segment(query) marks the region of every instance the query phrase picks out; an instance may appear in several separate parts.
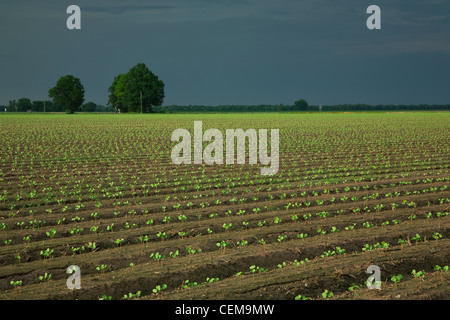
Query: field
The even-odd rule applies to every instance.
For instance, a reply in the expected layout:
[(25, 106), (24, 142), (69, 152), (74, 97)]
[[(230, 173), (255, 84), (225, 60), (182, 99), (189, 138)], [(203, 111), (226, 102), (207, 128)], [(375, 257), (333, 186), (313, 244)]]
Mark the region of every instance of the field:
[[(450, 112), (434, 113), (377, 113), (158, 115), (90, 115), (84, 114), (68, 115), (48, 114), (0, 115), (0, 299), (394, 299), (450, 299), (448, 266), (450, 255), (450, 189)], [(203, 120), (203, 129), (216, 128), (224, 132), (229, 128), (280, 129), (280, 162), (278, 174), (266, 177), (260, 174), (260, 165), (174, 165), (171, 160), (171, 133), (178, 128), (193, 129), (194, 120)], [(70, 275), (65, 270), (72, 265), (78, 266), (81, 273), (81, 290), (69, 290), (65, 284)], [(377, 265), (381, 271), (380, 290), (366, 288), (367, 267)]]

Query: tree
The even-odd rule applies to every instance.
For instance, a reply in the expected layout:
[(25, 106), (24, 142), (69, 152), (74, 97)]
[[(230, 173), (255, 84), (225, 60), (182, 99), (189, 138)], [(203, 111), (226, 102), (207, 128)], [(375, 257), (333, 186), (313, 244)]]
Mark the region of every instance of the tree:
[[(108, 104), (114, 107), (120, 108), (122, 112), (152, 112), (151, 107), (161, 105), (165, 96), (164, 91), (164, 82), (158, 79), (158, 77), (148, 69), (144, 63), (139, 63), (130, 69), (128, 73), (119, 75), (114, 79), (113, 83), (109, 89), (110, 94)], [(142, 111), (141, 108), (141, 102), (142, 104)]]
[(96, 107), (97, 107), (96, 103), (92, 102), (88, 102), (88, 103), (83, 104), (81, 108), (82, 111), (85, 112), (94, 112), (96, 111)]
[(294, 106), (297, 111), (306, 111), (308, 107), (308, 103), (305, 100), (301, 99), (299, 100), (298, 100), (294, 102)]
[(71, 75), (67, 75), (60, 78), (57, 82), (56, 86), (49, 90), (49, 97), (54, 99), (57, 103), (63, 105), (66, 109), (66, 113), (73, 113), (81, 106), (84, 101), (84, 88), (79, 79)]
[(44, 102), (40, 100), (34, 100), (36, 101), (32, 101), (32, 106), (31, 110), (34, 112), (43, 112), (44, 110)]
[(32, 109), (32, 104), (30, 100), (31, 99), (26, 98), (22, 98), (17, 101), (17, 108), (19, 112), (27, 112), (27, 111)]
[(123, 82), (125, 75), (126, 74), (119, 74), (119, 75), (115, 77), (113, 82), (111, 86), (109, 87), (108, 91), (110, 92), (109, 96), (108, 105), (117, 109), (121, 109), (122, 112), (127, 112), (124, 107), (123, 102)]
[(17, 112), (18, 110), (17, 105), (17, 101), (15, 100), (10, 100), (8, 105), (7, 110), (9, 112)]

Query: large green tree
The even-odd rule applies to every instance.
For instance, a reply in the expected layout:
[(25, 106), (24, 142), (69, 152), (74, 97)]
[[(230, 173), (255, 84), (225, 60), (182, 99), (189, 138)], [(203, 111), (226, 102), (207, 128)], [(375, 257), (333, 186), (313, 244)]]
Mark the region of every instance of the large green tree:
[(152, 112), (151, 106), (158, 106), (162, 104), (165, 96), (164, 91), (164, 82), (157, 77), (154, 73), (150, 71), (144, 63), (139, 63), (133, 67), (125, 74), (121, 74), (114, 78), (113, 83), (109, 89), (110, 94), (108, 104), (119, 109), (124, 112)]
[(119, 74), (119, 75), (115, 77), (113, 82), (111, 86), (110, 86), (108, 90), (109, 92), (109, 97), (108, 104), (116, 109), (120, 109), (123, 112), (127, 112), (126, 108), (124, 107), (123, 86), (125, 74)]
[(32, 110), (32, 102), (27, 98), (22, 98), (17, 101), (17, 108), (19, 112), (27, 112), (28, 110)]
[(308, 107), (308, 103), (303, 99), (301, 99), (294, 102), (294, 106), (297, 111), (306, 111)]
[(73, 113), (83, 104), (84, 100), (84, 88), (79, 79), (71, 75), (67, 75), (62, 77), (57, 81), (56, 86), (49, 90), (49, 97), (54, 99), (57, 103), (63, 105), (66, 109), (66, 113)]

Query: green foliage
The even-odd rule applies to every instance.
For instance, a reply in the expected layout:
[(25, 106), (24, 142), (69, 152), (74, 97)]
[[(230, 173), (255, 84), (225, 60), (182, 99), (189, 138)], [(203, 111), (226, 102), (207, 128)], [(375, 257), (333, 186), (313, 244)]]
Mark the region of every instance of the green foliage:
[(333, 297), (334, 294), (326, 289), (325, 289), (323, 293), (322, 292), (322, 296), (325, 300), (326, 299)]
[(308, 107), (308, 103), (303, 99), (299, 99), (301, 100), (298, 100), (294, 102), (294, 106), (297, 111), (306, 111)]
[(165, 285), (164, 283), (161, 287), (161, 285), (158, 285), (151, 291), (156, 294), (166, 289), (167, 287), (166, 283)]
[(97, 107), (97, 104), (93, 102), (89, 102), (84, 104), (81, 106), (81, 111), (84, 112), (95, 112)]
[(56, 86), (49, 90), (49, 97), (54, 99), (58, 103), (66, 107), (66, 113), (73, 113), (81, 106), (84, 101), (84, 88), (79, 79), (71, 75), (67, 75), (62, 77), (57, 81)]
[[(125, 74), (120, 74), (116, 76), (112, 84), (108, 90), (110, 94), (108, 104), (124, 112), (151, 112), (151, 106), (158, 106), (162, 104), (165, 96), (164, 89), (164, 84), (155, 74), (150, 71), (144, 63), (139, 63), (133, 67)], [(141, 99), (142, 101), (142, 111), (141, 108)]]

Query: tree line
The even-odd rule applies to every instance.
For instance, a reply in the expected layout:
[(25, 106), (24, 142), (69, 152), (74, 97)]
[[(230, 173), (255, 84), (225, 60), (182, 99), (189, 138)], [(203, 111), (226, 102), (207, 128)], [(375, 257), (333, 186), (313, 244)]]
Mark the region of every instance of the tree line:
[(108, 89), (108, 101), (107, 106), (98, 105), (93, 102), (84, 103), (84, 87), (79, 79), (71, 75), (62, 76), (53, 88), (48, 91), (48, 96), (53, 100), (33, 101), (27, 98), (22, 98), (18, 100), (11, 100), (7, 106), (0, 106), (0, 111), (13, 112), (64, 112), (68, 113), (81, 112), (123, 112), (146, 113), (150, 112), (159, 113), (200, 113), (271, 112), (332, 112), (375, 111), (429, 111), (450, 110), (450, 104), (442, 105), (419, 104), (415, 105), (395, 105), (391, 104), (383, 105), (353, 104), (325, 105), (309, 105), (306, 100), (300, 99), (289, 105), (280, 104), (276, 105), (220, 105), (216, 106), (198, 105), (178, 105), (162, 106), (165, 97), (164, 88), (164, 82), (157, 77), (144, 63), (138, 63), (127, 72), (117, 75)]
[[(281, 104), (277, 105), (220, 105), (216, 106), (198, 105), (177, 105), (145, 107), (144, 112), (165, 113), (237, 113), (242, 112), (255, 113), (260, 112), (264, 113), (273, 112), (344, 112), (369, 111), (437, 111), (450, 110), (450, 104), (444, 105), (430, 105), (426, 104), (412, 105), (378, 105), (356, 104), (326, 105), (323, 106), (309, 105), (305, 108), (300, 108), (295, 105), (286, 105)], [(18, 100), (11, 100), (7, 106), (0, 106), (0, 111), (15, 112), (66, 112), (66, 107), (52, 100), (40, 101), (32, 101), (27, 98), (22, 98)], [(93, 102), (89, 102), (82, 105), (74, 111), (77, 112), (118, 112), (121, 106), (115, 107), (98, 105)], [(121, 112), (133, 112), (122, 107)], [(135, 106), (134, 112), (139, 112), (139, 106)]]
[(220, 105), (216, 106), (194, 105), (190, 105), (186, 106), (180, 105), (161, 106), (155, 107), (153, 111), (157, 113), (224, 113), (247, 112), (253, 113), (258, 112), (266, 113), (269, 112), (344, 112), (369, 111), (435, 111), (450, 110), (450, 104), (444, 105), (429, 105), (425, 104), (415, 105), (378, 105), (356, 104), (328, 105), (321, 106), (309, 105), (305, 108), (300, 108), (295, 105), (285, 105), (281, 104), (279, 105)]
[(72, 75), (68, 75), (61, 77), (53, 88), (49, 89), (48, 96), (53, 100), (33, 101), (27, 98), (22, 98), (18, 100), (10, 100), (8, 106), (0, 106), (0, 111), (13, 112), (60, 112), (73, 113), (78, 111), (85, 112), (152, 112), (152, 106), (158, 105), (162, 105), (164, 97), (164, 83), (142, 63), (139, 63), (126, 73), (120, 74), (114, 78), (112, 85), (108, 88), (109, 94), (109, 98), (107, 106), (98, 105), (93, 102), (84, 103), (84, 98), (85, 90), (80, 80)]
[[(59, 103), (53, 100), (34, 100), (32, 101), (28, 98), (21, 98), (17, 100), (10, 100), (8, 105), (0, 105), (0, 111), (4, 112), (6, 109), (6, 112), (66, 112), (66, 106)], [(78, 107), (74, 112), (114, 112), (114, 108), (106, 106), (99, 105), (93, 102), (87, 102)]]

